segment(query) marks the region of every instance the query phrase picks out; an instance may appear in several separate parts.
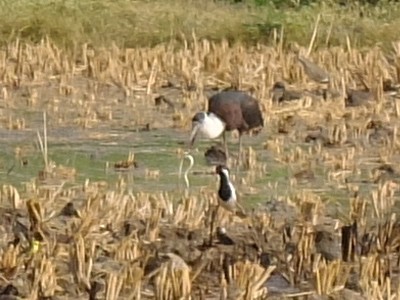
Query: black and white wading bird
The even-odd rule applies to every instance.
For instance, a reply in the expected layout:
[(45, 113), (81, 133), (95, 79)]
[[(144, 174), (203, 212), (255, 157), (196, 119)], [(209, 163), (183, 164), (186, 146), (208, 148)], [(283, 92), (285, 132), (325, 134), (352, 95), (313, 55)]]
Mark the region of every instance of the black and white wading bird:
[(229, 170), (226, 166), (218, 165), (216, 168), (216, 172), (219, 176), (220, 180), (220, 184), (218, 192), (219, 200), (219, 205), (225, 209), (233, 213), (242, 218), (246, 218), (246, 215), (243, 208), (238, 202), (236, 191), (235, 187), (233, 185), (230, 180), (229, 174)]
[(203, 111), (196, 113), (192, 119), (192, 129), (190, 137), (190, 146), (192, 147), (199, 132), (208, 139), (216, 139), (222, 135), (224, 143), (226, 156), (228, 157), (228, 151), (225, 133), (227, 131), (239, 130), (239, 150), (238, 156), (240, 159), (240, 155), (242, 146), (242, 135), (251, 130), (260, 129), (265, 125), (258, 101), (251, 96), (241, 91), (222, 91), (209, 98), (208, 103), (208, 112)]
[(230, 180), (229, 173), (229, 169), (225, 166), (219, 164), (216, 168), (216, 174), (218, 174), (220, 180), (219, 183), (220, 184), (218, 192), (218, 204), (212, 212), (210, 227), (210, 231), (209, 244), (211, 247), (213, 240), (213, 236), (214, 226), (217, 214), (219, 207), (221, 207), (234, 214), (241, 218), (245, 218), (247, 217), (245, 213), (243, 208), (238, 202), (236, 191), (235, 187), (233, 185)]

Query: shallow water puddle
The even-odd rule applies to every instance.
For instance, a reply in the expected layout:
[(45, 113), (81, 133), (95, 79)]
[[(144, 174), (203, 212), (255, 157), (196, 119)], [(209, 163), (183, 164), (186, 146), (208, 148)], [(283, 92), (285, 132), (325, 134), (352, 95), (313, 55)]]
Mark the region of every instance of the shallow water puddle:
[[(124, 178), (131, 186), (134, 191), (175, 191), (179, 185), (178, 174), (180, 159), (177, 151), (184, 148), (187, 137), (187, 133), (181, 130), (165, 129), (159, 129), (147, 132), (138, 132), (126, 130), (119, 130), (79, 129), (71, 127), (59, 127), (57, 128), (48, 128), (48, 152), (49, 160), (53, 161), (58, 165), (75, 168), (77, 172), (74, 182), (79, 183), (88, 178), (92, 180), (104, 180), (110, 183), (116, 182), (120, 178)], [(36, 130), (29, 129), (12, 131), (0, 129), (0, 141), (4, 145), (0, 150), (0, 181), (4, 183), (21, 186), (35, 178), (43, 167), (43, 160), (38, 141)], [(203, 151), (213, 143), (208, 141), (200, 140), (193, 154), (195, 159), (195, 165), (189, 176), (191, 187), (194, 191), (202, 187), (215, 187), (216, 177), (212, 175), (214, 168), (206, 165)], [(113, 166), (117, 161), (126, 160), (130, 151), (134, 153), (139, 168), (126, 171), (116, 171)], [(269, 170), (264, 179), (258, 180), (255, 184), (255, 190), (263, 190), (267, 180), (278, 181), (286, 180), (285, 172)], [(253, 203), (267, 200), (266, 193), (246, 193), (246, 202)], [(260, 148), (260, 142), (252, 138), (246, 138), (245, 145)], [(235, 153), (237, 145), (233, 138), (230, 142), (231, 153)], [(267, 155), (262, 155), (262, 161), (270, 160)], [(148, 176), (152, 171), (156, 176)], [(181, 186), (185, 184), (182, 179)], [(183, 168), (187, 167), (186, 161)], [(274, 164), (271, 160), (268, 164)], [(241, 171), (240, 176), (245, 174)]]

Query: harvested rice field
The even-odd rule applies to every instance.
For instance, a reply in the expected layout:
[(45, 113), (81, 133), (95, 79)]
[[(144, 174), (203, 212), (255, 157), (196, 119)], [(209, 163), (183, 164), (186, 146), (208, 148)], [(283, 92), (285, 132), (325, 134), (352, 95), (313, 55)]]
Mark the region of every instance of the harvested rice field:
[[(279, 44), (250, 46), (198, 39), (193, 35), (181, 46), (171, 42), (148, 48), (94, 48), (83, 44), (71, 57), (47, 38), (38, 43), (11, 42), (0, 50), (0, 234), (0, 299), (345, 299), (399, 299), (400, 223), (398, 219), (400, 142), (398, 130), (400, 111), (400, 44), (394, 42), (390, 55), (377, 47), (360, 50), (350, 45), (312, 50), (295, 45), (286, 49)], [(238, 133), (228, 132), (231, 178), (247, 217), (241, 218), (218, 207), (218, 176), (204, 152), (221, 141), (199, 137), (190, 152), (195, 163), (187, 173), (188, 186), (181, 175), (189, 165), (183, 154), (187, 153), (193, 114), (207, 108), (207, 98), (225, 89), (243, 91), (259, 100), (265, 127), (256, 134), (244, 134), (241, 158), (237, 157)]]

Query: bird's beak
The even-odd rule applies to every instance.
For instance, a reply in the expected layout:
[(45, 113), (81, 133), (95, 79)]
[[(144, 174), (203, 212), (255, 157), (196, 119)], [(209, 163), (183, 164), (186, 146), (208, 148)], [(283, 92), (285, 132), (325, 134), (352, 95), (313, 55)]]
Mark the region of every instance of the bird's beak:
[(199, 122), (193, 122), (192, 125), (192, 130), (190, 136), (190, 147), (192, 147), (194, 143), (199, 129), (201, 125)]

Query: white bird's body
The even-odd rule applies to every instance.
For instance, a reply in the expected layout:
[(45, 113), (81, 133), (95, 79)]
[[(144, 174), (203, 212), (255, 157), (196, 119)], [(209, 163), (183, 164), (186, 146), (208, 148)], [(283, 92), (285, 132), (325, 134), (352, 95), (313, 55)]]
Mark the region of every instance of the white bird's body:
[(205, 137), (211, 139), (215, 139), (221, 136), (225, 129), (225, 123), (213, 113), (201, 112), (197, 114), (198, 121), (195, 120), (193, 126), (194, 131), (193, 131), (191, 139), (194, 139), (195, 135), (199, 132), (200, 133)]

